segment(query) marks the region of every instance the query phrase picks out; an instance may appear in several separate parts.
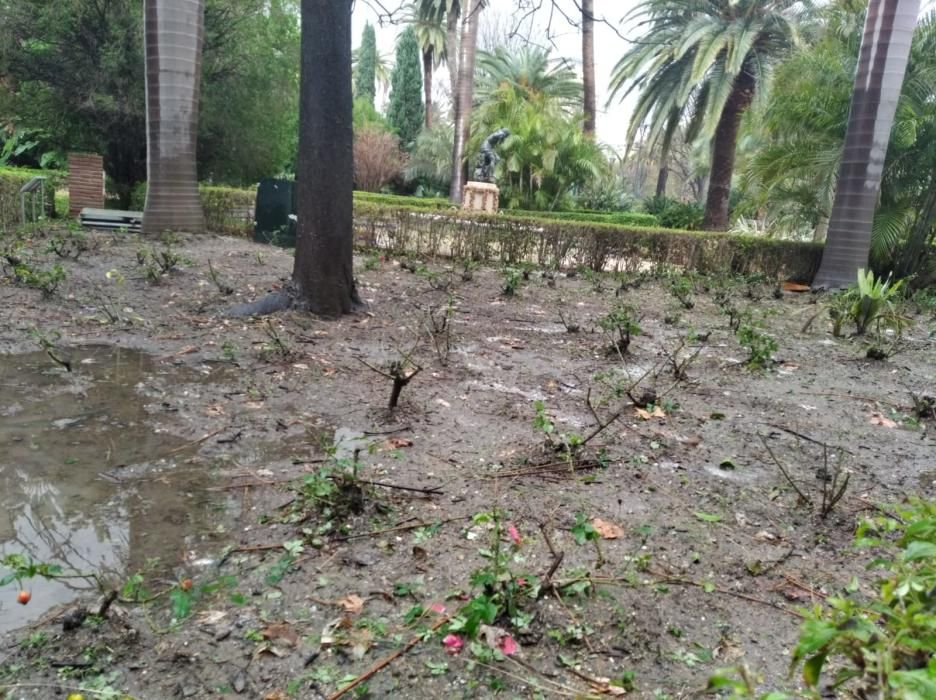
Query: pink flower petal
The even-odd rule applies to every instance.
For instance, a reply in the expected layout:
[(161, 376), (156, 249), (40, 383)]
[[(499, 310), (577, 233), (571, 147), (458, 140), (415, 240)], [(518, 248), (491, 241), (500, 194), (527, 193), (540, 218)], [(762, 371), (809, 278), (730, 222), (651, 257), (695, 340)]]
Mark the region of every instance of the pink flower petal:
[(516, 584), (519, 586), (526, 586), (528, 581), (524, 578), (520, 577), (516, 579)]
[(464, 645), (464, 641), (462, 637), (454, 634), (448, 634), (443, 640), (442, 642), (446, 652), (453, 655), (459, 653), (462, 649)]
[(506, 635), (501, 637), (498, 643), (501, 652), (508, 656), (515, 654), (518, 651), (519, 647), (516, 641), (510, 635)]
[(510, 538), (516, 546), (521, 544), (521, 538), (520, 534), (518, 530), (514, 524), (510, 523), (507, 528), (508, 534)]
[(440, 603), (434, 603), (430, 605), (430, 610), (438, 614), (443, 614), (446, 609), (444, 605)]

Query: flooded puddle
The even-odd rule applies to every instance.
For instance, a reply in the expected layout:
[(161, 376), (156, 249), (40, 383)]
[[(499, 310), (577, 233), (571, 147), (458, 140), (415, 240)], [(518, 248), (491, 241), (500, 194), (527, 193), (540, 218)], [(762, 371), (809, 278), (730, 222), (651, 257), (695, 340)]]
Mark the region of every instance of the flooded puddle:
[[(160, 387), (176, 387), (182, 381), (199, 381), (193, 371), (158, 363), (142, 352), (101, 346), (71, 351), (72, 373), (55, 366), (43, 352), (0, 356), (0, 557), (19, 553), (36, 561), (60, 564), (66, 573), (96, 571), (117, 582), (159, 560), (154, 570), (165, 574), (205, 543), (201, 539), (222, 521), (217, 496), (205, 491), (209, 478), (205, 468), (182, 465), (185, 449), (182, 440), (154, 427), (150, 411), (158, 411), (165, 399)], [(27, 624), (55, 606), (72, 600), (77, 592), (94, 584), (80, 578), (49, 581), (37, 577), (22, 583), (33, 595), (28, 606), (17, 605), (18, 586), (15, 582), (0, 588), (0, 632)], [(128, 467), (138, 467), (129, 478), (114, 478)], [(10, 572), (0, 563), (0, 579)]]

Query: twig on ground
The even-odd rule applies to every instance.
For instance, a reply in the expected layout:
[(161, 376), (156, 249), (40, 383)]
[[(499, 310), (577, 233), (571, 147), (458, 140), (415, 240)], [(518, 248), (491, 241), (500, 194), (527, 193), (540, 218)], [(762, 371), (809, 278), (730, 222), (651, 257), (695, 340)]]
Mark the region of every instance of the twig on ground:
[[(347, 685), (328, 696), (327, 700), (336, 700), (373, 676), (398, 658), (402, 656), (420, 643), (427, 635), (421, 634), (416, 636), (400, 649), (388, 655), (378, 662)], [(430, 629), (430, 632), (435, 632), (451, 619), (447, 615), (436, 621)]]

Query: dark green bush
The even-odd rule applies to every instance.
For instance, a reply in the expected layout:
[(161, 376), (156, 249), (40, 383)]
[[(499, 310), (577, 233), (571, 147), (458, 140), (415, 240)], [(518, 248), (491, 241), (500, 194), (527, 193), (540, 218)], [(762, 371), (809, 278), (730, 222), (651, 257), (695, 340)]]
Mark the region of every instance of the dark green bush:
[(660, 225), (666, 228), (671, 228), (689, 230), (697, 230), (701, 228), (704, 215), (704, 209), (700, 204), (692, 202), (685, 202), (660, 195), (645, 199), (642, 206), (647, 213), (656, 216)]

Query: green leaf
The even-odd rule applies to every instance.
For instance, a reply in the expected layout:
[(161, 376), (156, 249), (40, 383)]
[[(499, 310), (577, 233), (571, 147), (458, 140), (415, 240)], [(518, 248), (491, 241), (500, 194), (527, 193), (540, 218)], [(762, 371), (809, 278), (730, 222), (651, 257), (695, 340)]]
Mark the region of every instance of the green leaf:
[(936, 559), (936, 543), (917, 541), (913, 541), (906, 547), (903, 558), (907, 561), (915, 561), (925, 559)]
[(705, 522), (714, 523), (720, 522), (722, 520), (722, 516), (718, 514), (712, 514), (699, 511), (694, 512), (695, 517), (701, 521)]
[(823, 652), (812, 657), (805, 662), (803, 669), (803, 679), (808, 686), (813, 687), (818, 685), (822, 669), (827, 655)]

